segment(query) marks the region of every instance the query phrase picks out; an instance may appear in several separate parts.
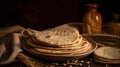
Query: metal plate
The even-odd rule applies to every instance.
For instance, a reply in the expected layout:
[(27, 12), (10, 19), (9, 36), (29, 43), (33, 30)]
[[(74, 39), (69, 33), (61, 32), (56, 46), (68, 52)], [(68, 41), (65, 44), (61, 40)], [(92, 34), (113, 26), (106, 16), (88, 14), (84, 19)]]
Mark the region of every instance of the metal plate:
[(25, 42), (25, 40), (23, 40), (22, 45), (23, 49), (24, 49), (32, 55), (33, 55), (39, 58), (43, 58), (47, 60), (58, 61), (64, 61), (71, 60), (80, 59), (87, 56), (92, 53), (96, 48), (97, 50), (97, 45), (93, 40), (86, 38), (92, 45), (93, 47), (93, 49), (87, 52), (80, 54), (70, 55), (72, 54), (68, 55), (60, 55), (48, 54), (40, 53), (34, 50), (33, 47), (28, 46)]

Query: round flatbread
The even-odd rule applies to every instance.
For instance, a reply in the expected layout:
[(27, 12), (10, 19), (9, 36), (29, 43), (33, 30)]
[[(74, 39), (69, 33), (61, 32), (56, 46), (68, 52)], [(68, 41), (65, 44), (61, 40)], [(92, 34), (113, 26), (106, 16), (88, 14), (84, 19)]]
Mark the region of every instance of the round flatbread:
[(101, 47), (97, 49), (97, 51), (96, 49), (94, 53), (96, 56), (108, 59), (120, 59), (120, 49), (119, 48), (111, 47)]
[(50, 46), (60, 46), (68, 44), (73, 44), (77, 42), (80, 37), (81, 37), (83, 36), (79, 35), (79, 31), (73, 28), (74, 27), (67, 26), (64, 26), (60, 27), (53, 29), (42, 31), (35, 34), (34, 34), (32, 38), (34, 38), (32, 39), (41, 43), (44, 43)]

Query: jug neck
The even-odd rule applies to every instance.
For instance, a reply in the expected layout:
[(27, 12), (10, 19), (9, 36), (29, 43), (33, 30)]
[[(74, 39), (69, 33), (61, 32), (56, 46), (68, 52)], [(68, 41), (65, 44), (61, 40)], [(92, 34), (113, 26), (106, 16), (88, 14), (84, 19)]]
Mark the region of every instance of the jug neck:
[(89, 11), (91, 11), (96, 12), (98, 7), (98, 5), (96, 4), (86, 4), (86, 6), (87, 6)]

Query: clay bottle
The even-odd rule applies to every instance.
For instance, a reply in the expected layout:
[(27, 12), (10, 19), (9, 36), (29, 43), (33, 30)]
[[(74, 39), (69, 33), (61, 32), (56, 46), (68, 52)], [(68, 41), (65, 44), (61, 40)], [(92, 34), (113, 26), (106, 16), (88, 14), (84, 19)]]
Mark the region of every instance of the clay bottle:
[(113, 18), (109, 21), (108, 26), (108, 32), (111, 34), (120, 35), (120, 23), (118, 19), (119, 19), (119, 14), (113, 14), (112, 17)]

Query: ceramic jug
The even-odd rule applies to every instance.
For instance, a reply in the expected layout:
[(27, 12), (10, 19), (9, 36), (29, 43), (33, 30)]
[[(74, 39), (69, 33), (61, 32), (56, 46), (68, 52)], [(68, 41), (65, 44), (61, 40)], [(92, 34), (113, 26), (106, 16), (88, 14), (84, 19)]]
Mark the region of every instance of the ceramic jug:
[(86, 4), (87, 8), (88, 6), (88, 11), (83, 15), (82, 22), (82, 33), (93, 34), (98, 34), (102, 32), (102, 18), (101, 14), (97, 11), (98, 5), (96, 4)]

